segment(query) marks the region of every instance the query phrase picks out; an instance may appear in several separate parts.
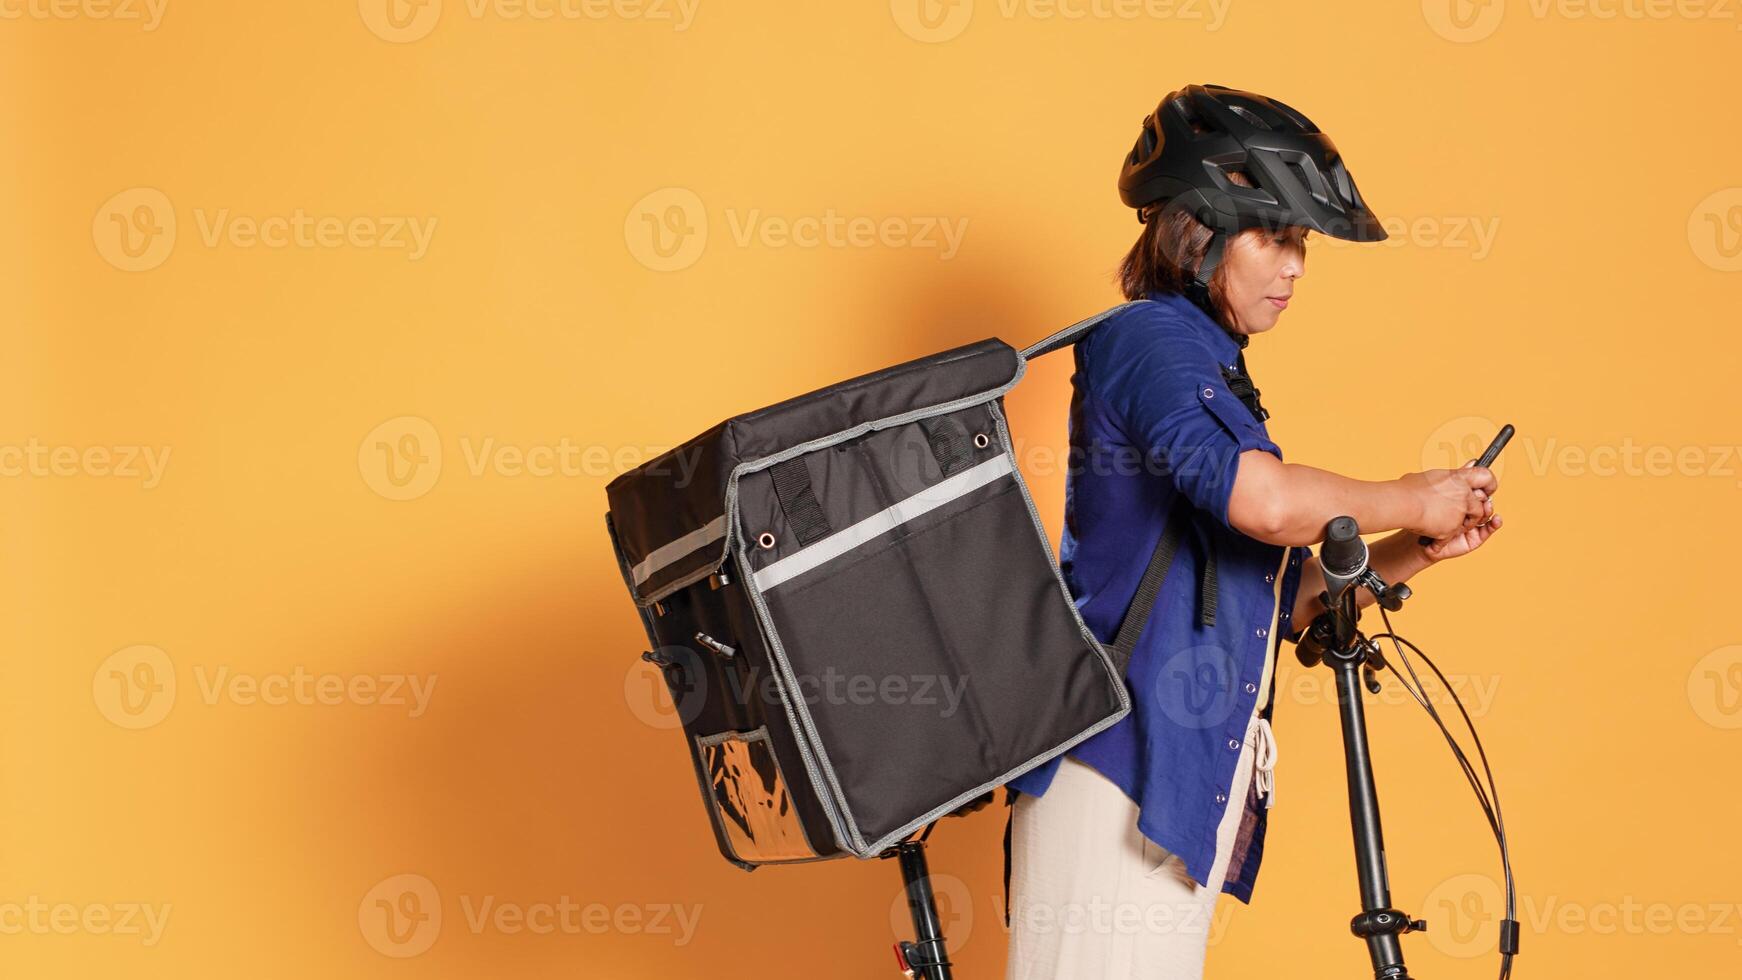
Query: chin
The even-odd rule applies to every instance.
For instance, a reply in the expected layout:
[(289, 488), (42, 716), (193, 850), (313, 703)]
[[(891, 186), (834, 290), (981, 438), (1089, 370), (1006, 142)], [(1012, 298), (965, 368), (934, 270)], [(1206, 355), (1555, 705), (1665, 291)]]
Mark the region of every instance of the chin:
[(1265, 309), (1255, 311), (1255, 315), (1248, 323), (1251, 333), (1255, 334), (1265, 332), (1277, 326), (1283, 311), (1278, 310), (1266, 300), (1263, 305)]

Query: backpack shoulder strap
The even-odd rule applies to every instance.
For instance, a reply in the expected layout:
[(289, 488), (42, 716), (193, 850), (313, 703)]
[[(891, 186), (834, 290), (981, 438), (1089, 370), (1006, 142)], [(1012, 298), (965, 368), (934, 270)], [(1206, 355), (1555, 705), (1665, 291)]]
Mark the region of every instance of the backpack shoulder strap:
[[(1113, 640), (1107, 649), (1119, 675), (1123, 676), (1151, 614), (1172, 561), (1191, 519), (1190, 506), (1183, 494), (1176, 494), (1174, 505), (1167, 516), (1162, 532), (1132, 600)], [(1214, 603), (1214, 570), (1211, 564), (1206, 570), (1206, 602)]]
[(1106, 319), (1122, 310), (1141, 304), (1155, 302), (1152, 300), (1142, 299), (1128, 302), (1110, 308), (1062, 329), (1021, 351), (1020, 356), (1025, 362), (1075, 343)]

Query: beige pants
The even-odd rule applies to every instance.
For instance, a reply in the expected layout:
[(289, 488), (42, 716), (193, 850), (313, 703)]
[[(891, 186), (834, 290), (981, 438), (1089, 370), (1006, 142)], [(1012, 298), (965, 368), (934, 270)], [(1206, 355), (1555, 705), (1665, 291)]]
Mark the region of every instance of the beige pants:
[(1231, 795), (1219, 826), (1217, 854), (1206, 886), (1199, 886), (1186, 872), (1182, 861), (1143, 837), (1137, 828), (1138, 807), (1123, 791), (1093, 768), (1067, 755), (1045, 795), (1017, 797), (1014, 806), (1011, 846), (1011, 930), (1006, 980), (1121, 980), (1140, 976), (1152, 980), (1201, 980), (1211, 925), (1256, 763), (1264, 768), (1261, 789), (1269, 783), (1276, 750), (1269, 725), (1254, 713), (1239, 757)]

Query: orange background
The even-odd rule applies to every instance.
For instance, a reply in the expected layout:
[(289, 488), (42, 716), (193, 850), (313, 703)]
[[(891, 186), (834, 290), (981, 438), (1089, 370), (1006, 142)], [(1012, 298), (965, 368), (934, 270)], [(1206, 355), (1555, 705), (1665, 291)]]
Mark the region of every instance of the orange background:
[[(1216, 81), (1283, 97), (1332, 132), (1376, 210), (1402, 223), (1385, 246), (1315, 242), (1298, 302), (1248, 357), (1289, 459), (1368, 479), (1463, 462), (1502, 421), (1519, 428), (1502, 464), (1504, 529), (1475, 556), (1429, 571), (1397, 625), (1469, 685), (1506, 804), (1526, 925), (1519, 976), (1610, 977), (1733, 969), (1742, 953), (1742, 788), (1742, 632), (1736, 623), (1738, 278), (1742, 265), (1742, 145), (1734, 102), (1739, 15), (1726, 6), (1676, 8), (1378, 3), (1327, 8), (1258, 0), (1141, 4), (712, 3), (559, 10), (448, 0), (262, 4), (169, 0), (155, 21), (143, 5), (0, 3), (0, 268), (8, 382), (0, 388), (0, 568), (6, 638), (0, 698), (0, 974), (23, 977), (889, 977), (899, 877), (886, 861), (738, 871), (718, 857), (682, 746), (637, 657), (646, 644), (602, 534), (607, 479), (726, 416), (901, 360), (993, 335), (1019, 345), (1117, 300), (1109, 275), (1139, 226), (1114, 195), (1116, 165), (1159, 95), (1188, 81)], [(1283, 651), (1277, 807), (1254, 906), (1224, 898), (1209, 976), (1351, 976), (1367, 966), (1345, 923), (1357, 904), (1329, 673), (1303, 673)], [(1371, 716), (1396, 902), (1434, 925), (1404, 943), (1419, 976), (1490, 976), (1497, 854), (1438, 733), (1394, 692)], [(961, 977), (1002, 976), (1000, 808), (939, 825), (930, 847)], [(1041, 361), (1009, 403), (1039, 507), (1057, 531), (1063, 477), (1042, 450), (1063, 446), (1068, 362)], [(880, 222), (875, 244), (786, 242), (767, 220), (835, 216)], [(594, 916), (544, 934), (471, 921), (482, 905), (537, 911), (565, 900)], [(249, 229), (301, 214), (327, 231), (261, 245)], [(954, 252), (910, 240), (936, 217), (965, 229)], [(117, 925), (134, 903), (168, 917), (155, 935)], [(1361, 378), (1356, 400), (1327, 398), (1333, 373)], [(501, 447), (572, 465), (528, 471)], [(418, 916), (385, 930), (383, 907)]]

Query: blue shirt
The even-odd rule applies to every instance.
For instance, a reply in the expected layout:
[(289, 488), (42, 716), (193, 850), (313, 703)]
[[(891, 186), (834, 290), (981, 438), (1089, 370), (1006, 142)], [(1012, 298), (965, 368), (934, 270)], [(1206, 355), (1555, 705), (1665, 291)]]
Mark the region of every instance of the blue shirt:
[[(1279, 636), (1298, 639), (1290, 615), (1308, 548), (1272, 545), (1247, 536), (1228, 524), (1229, 502), (1241, 452), (1258, 448), (1283, 458), (1264, 425), (1227, 386), (1220, 366), (1234, 367), (1242, 347), (1231, 335), (1182, 295), (1153, 292), (1152, 300), (1112, 315), (1077, 345), (1061, 566), (1084, 621), (1104, 644), (1110, 644), (1133, 598), (1176, 495), (1183, 493), (1192, 506), (1194, 530), (1184, 536), (1126, 672), (1134, 707), (1127, 717), (1068, 751), (1113, 781), (1139, 806), (1138, 828), (1145, 837), (1181, 859), (1196, 882), (1207, 884), (1241, 749), (1255, 708), (1268, 721), (1274, 702), (1275, 670), (1264, 679)], [(1222, 890), (1249, 903), (1262, 853), (1267, 811), (1252, 790), (1242, 802), (1241, 828)], [(1209, 546), (1214, 548), (1218, 589), (1213, 627), (1201, 624), (1200, 583)], [(1062, 755), (1009, 782), (1021, 793), (1044, 795), (1062, 761)]]

